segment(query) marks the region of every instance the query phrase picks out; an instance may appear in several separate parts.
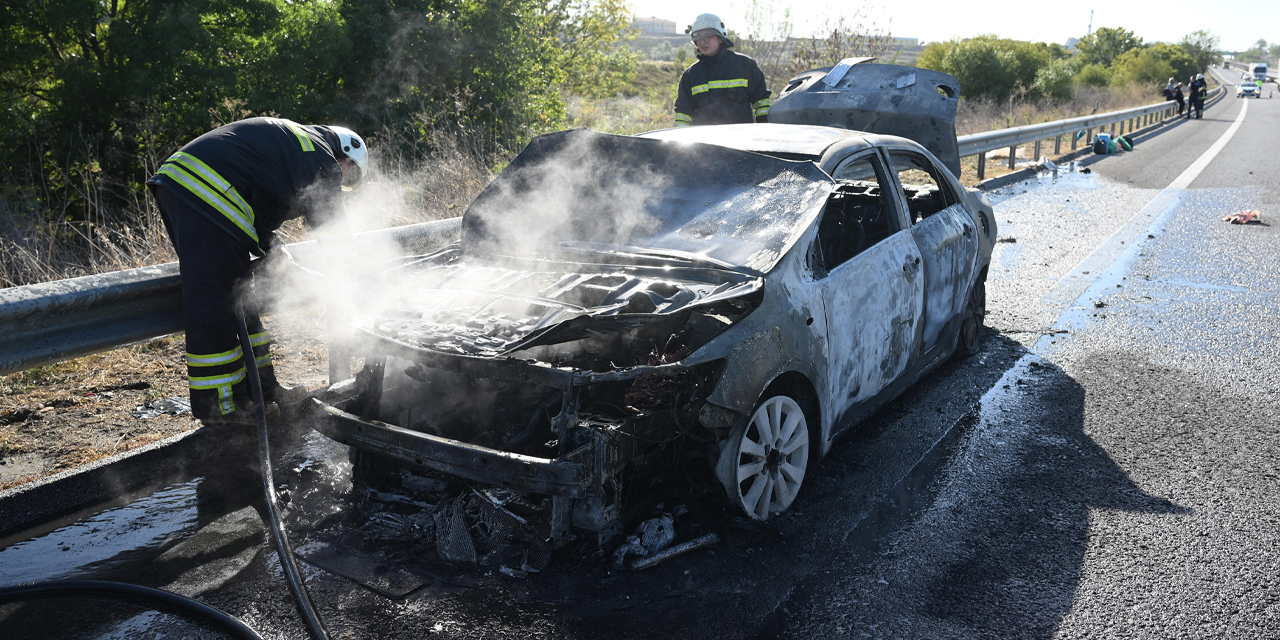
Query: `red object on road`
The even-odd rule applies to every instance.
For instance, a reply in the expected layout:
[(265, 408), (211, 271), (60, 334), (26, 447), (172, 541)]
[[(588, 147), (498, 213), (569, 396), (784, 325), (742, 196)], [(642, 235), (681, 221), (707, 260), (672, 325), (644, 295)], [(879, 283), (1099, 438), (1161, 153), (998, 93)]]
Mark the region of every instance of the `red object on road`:
[(1261, 222), (1260, 209), (1249, 210), (1241, 211), (1222, 218), (1223, 221), (1228, 221), (1234, 224), (1247, 224), (1251, 222)]

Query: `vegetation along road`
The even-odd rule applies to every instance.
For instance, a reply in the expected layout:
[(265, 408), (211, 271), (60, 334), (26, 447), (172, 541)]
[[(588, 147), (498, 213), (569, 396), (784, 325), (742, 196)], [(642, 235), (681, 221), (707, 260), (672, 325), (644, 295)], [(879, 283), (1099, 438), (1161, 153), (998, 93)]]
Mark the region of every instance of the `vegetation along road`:
[[(517, 577), (482, 571), (396, 575), (394, 557), (368, 559), (365, 568), (347, 568), (368, 582), (422, 584), (403, 597), (388, 597), (308, 564), (307, 577), (322, 615), (338, 637), (420, 638), (1075, 637), (1276, 637), (1280, 632), (1276, 456), (1280, 449), (1280, 330), (1272, 320), (1280, 311), (1280, 236), (1269, 212), (1280, 210), (1280, 161), (1263, 150), (1280, 145), (1280, 101), (1223, 99), (1201, 120), (1177, 120), (1137, 139), (1135, 151), (1085, 160), (992, 192), (1001, 236), (988, 283), (989, 310), (982, 354), (944, 366), (835, 447), (789, 513), (762, 527), (703, 510), (676, 518), (678, 532), (717, 531), (721, 544), (639, 573), (613, 573), (601, 559), (569, 549), (541, 573)], [(196, 594), (272, 637), (303, 636), (257, 515), (248, 464), (208, 464), (187, 480), (123, 506), (90, 512), (0, 541), (0, 584), (63, 577), (116, 579)], [(307, 528), (353, 503), (344, 452), (308, 435), (281, 447), (278, 477), (308, 514), (291, 519), (304, 554), (322, 544), (306, 536)], [(22, 625), (0, 618), (9, 638), (43, 637), (50, 624), (92, 638), (155, 624), (177, 633), (188, 627), (175, 617), (118, 608), (40, 605), (23, 610)], [(1229, 225), (1222, 216), (1255, 207), (1264, 212), (1262, 224)]]

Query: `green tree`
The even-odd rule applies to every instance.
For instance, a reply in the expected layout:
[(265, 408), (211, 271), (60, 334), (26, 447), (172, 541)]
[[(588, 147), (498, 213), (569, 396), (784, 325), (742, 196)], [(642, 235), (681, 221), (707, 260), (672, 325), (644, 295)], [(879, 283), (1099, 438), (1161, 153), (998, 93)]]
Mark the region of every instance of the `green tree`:
[(634, 73), (635, 55), (621, 47), (630, 13), (624, 0), (9, 0), (0, 18), (0, 186), (7, 191), (39, 187), (46, 209), (83, 219), (107, 209), (125, 210), (162, 157), (184, 142), (221, 123), (252, 115), (277, 115), (300, 121), (342, 123), (373, 137), (414, 149), (429, 145), (435, 128), (446, 127), (465, 133), (491, 153), (513, 150), (534, 133), (562, 126), (565, 121), (564, 91), (607, 95)]
[(1096, 87), (1104, 87), (1109, 85), (1111, 81), (1111, 72), (1108, 68), (1098, 64), (1089, 64), (1082, 67), (1075, 77), (1076, 82), (1082, 85)]
[(1177, 44), (1194, 62), (1198, 72), (1202, 72), (1220, 62), (1221, 57), (1217, 52), (1220, 40), (1205, 30), (1198, 30), (1184, 36)]
[(1037, 71), (1034, 88), (1039, 95), (1057, 101), (1068, 101), (1074, 97), (1074, 84), (1075, 66), (1072, 60), (1066, 59), (1057, 59), (1050, 62)]
[(1194, 61), (1181, 46), (1162, 44), (1132, 49), (1119, 56), (1112, 65), (1111, 83), (1116, 86), (1147, 85), (1155, 92), (1162, 90), (1171, 76), (1177, 81), (1186, 82), (1199, 71)]
[(1134, 32), (1121, 28), (1114, 28), (1102, 27), (1081, 39), (1076, 46), (1079, 51), (1084, 64), (1098, 64), (1109, 67), (1116, 58), (1130, 50), (1143, 46), (1143, 39), (1135, 36)]
[(984, 35), (973, 38), (932, 43), (926, 46), (916, 61), (917, 66), (952, 74), (960, 82), (962, 95), (972, 99), (1006, 100), (1012, 96), (1021, 95), (1032, 98), (1042, 97), (1037, 85), (1037, 75), (1049, 62), (1049, 54), (1042, 48), (1031, 43), (999, 38), (993, 35)]

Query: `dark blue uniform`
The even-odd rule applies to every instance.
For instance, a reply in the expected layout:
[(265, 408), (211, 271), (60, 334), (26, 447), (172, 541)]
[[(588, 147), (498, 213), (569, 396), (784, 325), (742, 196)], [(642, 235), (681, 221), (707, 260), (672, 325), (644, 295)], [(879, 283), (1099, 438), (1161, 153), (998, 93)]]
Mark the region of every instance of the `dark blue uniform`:
[[(250, 254), (263, 255), (275, 240), (272, 232), (288, 219), (304, 216), (316, 224), (337, 209), (342, 177), (338, 136), (325, 126), (302, 125), (278, 118), (253, 118), (226, 125), (202, 135), (172, 155), (149, 181), (168, 233), (179, 257), (183, 294), (187, 362), (193, 414), (203, 420), (230, 414), (249, 399), (246, 363), (236, 332), (236, 287), (249, 274)], [(270, 340), (256, 311), (245, 313), (253, 347), (253, 359), (260, 373), (268, 403), (278, 386), (269, 357)]]
[(733, 52), (725, 45), (713, 56), (698, 55), (698, 60), (682, 74), (675, 106), (675, 126), (761, 122), (765, 122), (771, 105), (770, 94), (761, 70), (752, 58)]

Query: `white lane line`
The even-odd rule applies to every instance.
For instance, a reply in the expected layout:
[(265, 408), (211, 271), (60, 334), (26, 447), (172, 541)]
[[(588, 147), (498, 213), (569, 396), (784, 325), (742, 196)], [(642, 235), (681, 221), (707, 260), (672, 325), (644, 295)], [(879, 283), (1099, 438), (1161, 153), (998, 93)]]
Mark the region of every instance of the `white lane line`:
[[(1155, 197), (1109, 238), (1059, 280), (1041, 300), (1041, 308), (1058, 315), (1052, 330), (1058, 331), (1079, 325), (1088, 314), (1082, 312), (1101, 292), (1100, 282), (1105, 282), (1107, 287), (1112, 287), (1124, 275), (1149, 236), (1172, 216), (1188, 187), (1223, 149), (1239, 129), (1246, 116), (1248, 101), (1241, 103), (1240, 111), (1234, 121), (1219, 139)], [(1043, 336), (1032, 349), (1043, 354), (1053, 340), (1053, 336)]]

